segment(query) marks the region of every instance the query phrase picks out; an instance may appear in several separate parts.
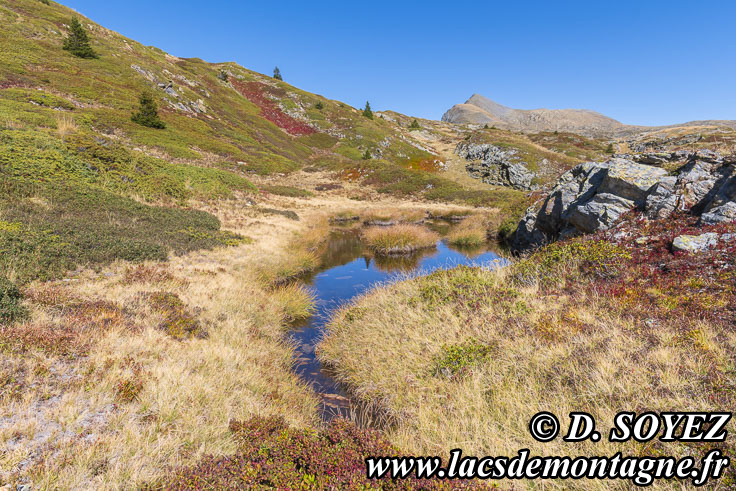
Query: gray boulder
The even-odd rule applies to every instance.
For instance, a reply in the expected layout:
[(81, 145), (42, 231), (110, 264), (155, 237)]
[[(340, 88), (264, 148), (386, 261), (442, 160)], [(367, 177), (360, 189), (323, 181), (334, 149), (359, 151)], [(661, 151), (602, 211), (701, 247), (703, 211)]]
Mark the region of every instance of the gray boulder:
[(673, 241), (672, 247), (673, 251), (695, 253), (707, 250), (716, 246), (719, 239), (719, 234), (715, 233), (707, 233), (699, 235), (683, 235), (676, 237)]
[(636, 202), (613, 194), (605, 193), (598, 193), (589, 201), (584, 204), (573, 208), (566, 214), (567, 222), (582, 233), (590, 233), (600, 230), (607, 230), (618, 220), (620, 216), (634, 208)]

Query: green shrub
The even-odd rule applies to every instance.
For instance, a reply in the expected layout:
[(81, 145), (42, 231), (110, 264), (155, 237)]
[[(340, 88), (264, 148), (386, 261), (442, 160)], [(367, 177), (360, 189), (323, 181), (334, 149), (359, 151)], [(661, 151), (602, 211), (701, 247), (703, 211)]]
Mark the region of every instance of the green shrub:
[(0, 324), (12, 323), (23, 318), (27, 315), (26, 309), (21, 305), (22, 295), (18, 288), (15, 284), (4, 277), (0, 276)]
[(293, 197), (312, 197), (315, 195), (310, 191), (294, 187), (282, 185), (265, 185), (261, 187), (261, 191), (282, 196)]
[(163, 319), (158, 328), (177, 340), (183, 340), (195, 337), (200, 338), (206, 338), (208, 334), (206, 330), (199, 321), (197, 317), (199, 310), (190, 308), (175, 294), (170, 292), (161, 291), (150, 294), (149, 298), (149, 302), (152, 308), (162, 314)]
[(440, 355), (437, 359), (433, 371), (435, 375), (442, 375), (449, 376), (460, 375), (467, 371), (474, 366), (487, 359), (491, 352), (491, 348), (471, 338), (470, 340), (458, 345), (444, 345)]
[(97, 54), (91, 47), (89, 43), (89, 39), (87, 34), (77, 17), (72, 17), (70, 23), (70, 31), (63, 45), (63, 49), (68, 51), (74, 55), (81, 58), (98, 58)]
[(170, 252), (179, 254), (198, 249), (241, 243), (245, 238), (235, 234), (219, 230), (220, 224), (216, 217), (203, 211), (175, 208), (150, 206), (91, 186), (55, 183), (47, 186), (41, 184), (27, 185), (18, 184), (15, 188), (6, 187), (0, 198), (4, 221), (0, 221), (0, 274), (13, 273), (19, 285), (35, 279), (52, 279), (77, 266), (103, 265), (118, 259), (133, 261), (166, 260)]
[(363, 161), (364, 160), (371, 160), (372, 158), (372, 156), (369, 150), (367, 148), (362, 156)]
[(414, 119), (410, 125), (409, 124), (409, 129), (412, 130), (417, 130), (421, 129), (421, 127), (417, 120), (418, 119)]
[(140, 94), (139, 100), (140, 106), (139, 111), (134, 113), (131, 117), (132, 121), (143, 126), (159, 129), (163, 129), (166, 128), (166, 124), (158, 117), (157, 106), (153, 99), (153, 95), (148, 91), (145, 91)]
[(314, 107), (319, 110), (322, 110), (324, 107), (323, 103), (320, 101), (318, 101), (315, 105)]

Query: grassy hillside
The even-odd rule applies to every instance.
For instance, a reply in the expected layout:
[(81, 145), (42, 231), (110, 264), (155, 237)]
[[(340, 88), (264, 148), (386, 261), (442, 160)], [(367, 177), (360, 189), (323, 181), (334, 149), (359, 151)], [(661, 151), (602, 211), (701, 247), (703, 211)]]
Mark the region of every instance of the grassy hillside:
[[(509, 191), (469, 190), (422, 164), (434, 157), (428, 148), (412, 138), (407, 130), (377, 115), (372, 120), (346, 104), (303, 91), (285, 83), (230, 63), (213, 64), (197, 59), (181, 59), (126, 38), (79, 16), (98, 58), (82, 59), (62, 49), (74, 12), (60, 4), (36, 0), (14, 0), (0, 5), (0, 124), (0, 176), (4, 192), (0, 198), (0, 247), (6, 259), (0, 262), (0, 274), (21, 282), (54, 276), (79, 264), (103, 264), (115, 259), (162, 259), (169, 251), (180, 252), (244, 239), (221, 231), (217, 219), (194, 210), (206, 201), (235, 198), (256, 199), (257, 191), (247, 176), (281, 176), (305, 167), (330, 172), (334, 178), (362, 182), (386, 194), (420, 199), (518, 207), (524, 196)], [(130, 120), (142, 91), (151, 91), (166, 129), (143, 127)]]

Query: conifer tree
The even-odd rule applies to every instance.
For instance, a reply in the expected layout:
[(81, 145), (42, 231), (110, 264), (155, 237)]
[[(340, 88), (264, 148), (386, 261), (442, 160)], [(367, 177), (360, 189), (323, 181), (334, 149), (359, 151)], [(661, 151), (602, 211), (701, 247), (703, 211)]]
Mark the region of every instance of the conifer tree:
[(372, 159), (372, 156), (368, 149), (366, 149), (362, 157), (363, 160), (368, 160)]
[(370, 106), (370, 104), (367, 100), (366, 105), (363, 111), (363, 116), (365, 116), (367, 118), (372, 120), (373, 118), (373, 113)]
[(70, 31), (63, 45), (63, 49), (69, 51), (74, 55), (81, 58), (98, 58), (97, 54), (90, 45), (88, 36), (84, 28), (77, 18), (78, 17), (72, 17), (70, 24)]
[(610, 143), (606, 149), (606, 153), (610, 154), (614, 154), (615, 152), (614, 148), (612, 143)]
[(273, 78), (279, 80), (283, 80), (281, 73), (277, 65), (274, 69), (273, 74)]
[(163, 129), (167, 126), (159, 117), (157, 111), (157, 106), (150, 91), (145, 91), (141, 93), (139, 100), (140, 106), (139, 111), (133, 114), (131, 118), (132, 121), (144, 126), (159, 129)]
[(421, 129), (421, 127), (417, 120), (415, 118), (410, 125), (409, 128), (411, 130)]

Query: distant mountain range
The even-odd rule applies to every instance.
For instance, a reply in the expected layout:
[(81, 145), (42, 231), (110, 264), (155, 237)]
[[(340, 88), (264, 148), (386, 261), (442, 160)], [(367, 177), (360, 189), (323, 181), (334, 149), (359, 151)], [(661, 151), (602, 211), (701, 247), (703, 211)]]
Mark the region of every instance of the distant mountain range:
[[(500, 128), (521, 131), (537, 132), (542, 131), (566, 131), (595, 136), (606, 135), (622, 135), (663, 128), (666, 127), (654, 127), (625, 125), (614, 119), (591, 110), (581, 109), (542, 109), (526, 110), (510, 108), (495, 102), (479, 94), (474, 94), (464, 103), (453, 106), (442, 117), (442, 121), (453, 123), (461, 123), (486, 124)], [(696, 121), (671, 126), (695, 126), (710, 125), (736, 127), (736, 121), (712, 121)]]

